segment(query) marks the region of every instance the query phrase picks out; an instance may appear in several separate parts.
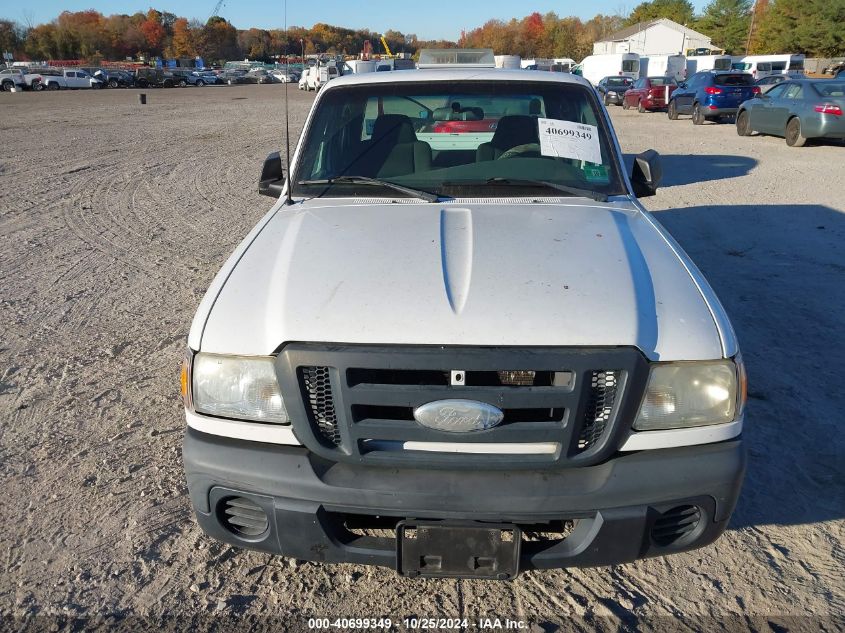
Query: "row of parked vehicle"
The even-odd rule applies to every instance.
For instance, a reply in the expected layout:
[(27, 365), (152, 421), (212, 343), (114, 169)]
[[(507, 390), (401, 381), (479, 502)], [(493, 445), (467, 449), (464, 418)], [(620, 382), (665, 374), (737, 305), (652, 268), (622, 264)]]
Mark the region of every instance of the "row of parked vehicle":
[(61, 68), (31, 68), (14, 67), (0, 70), (0, 88), (5, 91), (24, 90), (94, 89), (128, 87), (146, 88), (151, 87), (178, 87), (229, 84), (258, 84), (299, 82), (299, 73), (293, 71), (257, 69), (233, 69), (211, 70), (187, 69), (166, 69), (143, 67), (132, 70), (113, 68), (85, 67)]
[(677, 82), (673, 77), (645, 76), (635, 81), (626, 77), (605, 77), (596, 86), (606, 105), (620, 105), (625, 109), (637, 108), (639, 112), (666, 111), (670, 120), (677, 120), (683, 115), (689, 115), (696, 126), (729, 118), (735, 122), (739, 136), (749, 136), (755, 132), (783, 137), (790, 147), (801, 147), (813, 139), (845, 139), (845, 73), (833, 79), (811, 79), (804, 76), (786, 75), (767, 76), (756, 81), (750, 73), (730, 71), (704, 71), (694, 74), (685, 81)]

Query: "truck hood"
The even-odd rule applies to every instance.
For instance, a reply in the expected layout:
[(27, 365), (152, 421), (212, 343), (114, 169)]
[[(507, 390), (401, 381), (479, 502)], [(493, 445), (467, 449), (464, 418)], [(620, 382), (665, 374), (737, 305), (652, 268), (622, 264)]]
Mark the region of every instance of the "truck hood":
[(271, 354), (287, 341), (313, 342), (507, 346), (636, 346), (652, 360), (692, 360), (722, 358), (722, 343), (711, 309), (690, 273), (691, 265), (650, 217), (628, 202), (610, 203), (562, 199), (548, 202), (501, 200), (497, 203), (385, 203), (375, 200), (315, 200), (280, 209), (246, 239), (217, 277), (196, 317), (189, 342), (203, 351), (249, 355)]

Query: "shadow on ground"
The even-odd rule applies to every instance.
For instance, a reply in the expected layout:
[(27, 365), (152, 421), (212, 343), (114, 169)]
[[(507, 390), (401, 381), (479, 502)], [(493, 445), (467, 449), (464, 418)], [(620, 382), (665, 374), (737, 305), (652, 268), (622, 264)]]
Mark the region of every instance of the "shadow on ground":
[[(749, 374), (749, 396), (745, 432), (749, 454), (748, 473), (732, 527), (767, 524), (801, 524), (845, 518), (845, 442), (842, 430), (845, 399), (842, 377), (845, 359), (845, 213), (820, 205), (719, 206), (715, 205), (656, 212), (655, 217), (666, 226), (702, 270), (724, 304), (736, 330)], [(738, 167), (724, 167), (726, 173)]]
[[(746, 156), (724, 155), (691, 155), (661, 154), (661, 163), (663, 171), (661, 187), (671, 187), (709, 181), (714, 181), (745, 176), (758, 164), (757, 160)], [(627, 154), (625, 160), (627, 173), (631, 173), (635, 155)]]

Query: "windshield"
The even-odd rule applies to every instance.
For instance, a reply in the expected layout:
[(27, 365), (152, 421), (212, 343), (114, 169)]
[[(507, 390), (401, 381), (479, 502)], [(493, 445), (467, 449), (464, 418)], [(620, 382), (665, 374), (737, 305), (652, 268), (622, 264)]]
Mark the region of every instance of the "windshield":
[(639, 70), (640, 64), (639, 60), (622, 60), (622, 72), (638, 72)]
[[(320, 100), (303, 139), (293, 189), (296, 196), (396, 196), (396, 190), (350, 182), (351, 177), (375, 178), (446, 197), (516, 196), (534, 194), (557, 195), (549, 184), (607, 195), (625, 194), (611, 139), (593, 91), (579, 85), (554, 82), (391, 82), (329, 90)], [(347, 182), (324, 183), (335, 178), (347, 178)]]
[(678, 84), (676, 82), (673, 78), (667, 77), (648, 77), (649, 81), (652, 87), (674, 86)]
[(630, 86), (633, 82), (630, 78), (614, 78), (616, 77), (607, 79), (606, 85), (609, 87), (626, 87)]

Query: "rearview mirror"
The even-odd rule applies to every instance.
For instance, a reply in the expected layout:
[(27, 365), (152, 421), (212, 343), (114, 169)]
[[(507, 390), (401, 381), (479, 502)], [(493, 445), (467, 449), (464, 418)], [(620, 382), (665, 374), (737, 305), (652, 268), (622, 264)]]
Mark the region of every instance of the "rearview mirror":
[(281, 158), (279, 152), (274, 152), (269, 154), (264, 163), (259, 182), (258, 190), (259, 194), (277, 198), (281, 196), (284, 185), (284, 175)]
[(654, 150), (648, 150), (635, 157), (631, 181), (635, 195), (639, 198), (651, 196), (655, 195), (662, 177), (662, 168), (659, 154)]

